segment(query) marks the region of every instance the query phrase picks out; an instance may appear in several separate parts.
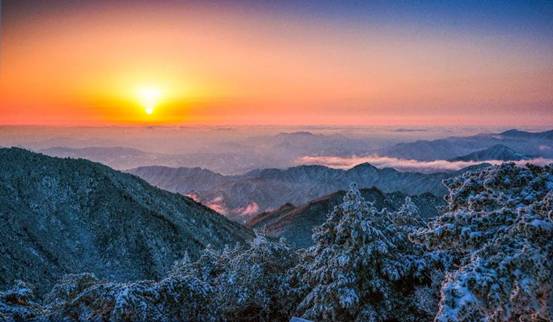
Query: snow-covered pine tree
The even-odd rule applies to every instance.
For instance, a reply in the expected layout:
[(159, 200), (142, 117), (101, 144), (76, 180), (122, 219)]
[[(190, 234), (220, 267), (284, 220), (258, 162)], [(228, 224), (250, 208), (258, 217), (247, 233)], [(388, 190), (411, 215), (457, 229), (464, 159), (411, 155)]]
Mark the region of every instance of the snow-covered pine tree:
[[(313, 237), (315, 244), (304, 254), (300, 265), (295, 268), (291, 281), (301, 300), (296, 313), (311, 320), (337, 321), (381, 321), (388, 320), (411, 321), (431, 318), (433, 313), (417, 304), (413, 299), (418, 288), (431, 286), (431, 271), (436, 257), (422, 257), (422, 248), (409, 242), (408, 235), (412, 228), (395, 225), (394, 220), (404, 221), (404, 216), (416, 215), (416, 209), (407, 199), (407, 204), (397, 213), (391, 213), (387, 210), (379, 211), (371, 204), (364, 200), (356, 186), (352, 186), (345, 196), (343, 203), (335, 208), (326, 222), (315, 230)], [(407, 220), (411, 225), (413, 220)]]
[(90, 274), (67, 275), (56, 285), (51, 293), (47, 296), (41, 321), (60, 321), (68, 319), (87, 321), (168, 321), (184, 320), (191, 321), (206, 320), (211, 316), (206, 308), (209, 302), (212, 290), (209, 285), (192, 275), (171, 273), (165, 278), (157, 282), (151, 281), (143, 281), (124, 283), (103, 282), (98, 280)]
[(390, 221), (396, 225), (398, 229), (401, 229), (409, 233), (413, 232), (422, 226), (424, 226), (425, 222), (421, 216), (418, 208), (409, 196), (406, 196), (404, 203), (397, 211), (389, 212), (385, 212), (389, 217)]
[(35, 296), (30, 286), (21, 281), (16, 281), (14, 286), (7, 290), (0, 292), (0, 321), (4, 322), (21, 321), (27, 321), (34, 317), (43, 313), (42, 306), (36, 301)]
[(461, 266), (457, 270), (448, 275), (441, 291), (441, 298), (437, 321), (553, 321), (553, 295), (552, 291), (553, 261), (553, 169), (551, 165), (543, 167), (532, 166), (518, 167), (511, 163), (492, 167), (447, 180), (446, 184), (449, 190), (447, 212), (438, 218), (428, 227), (419, 231), (415, 239), (431, 248), (445, 250), (455, 254)]
[(283, 240), (274, 241), (258, 233), (248, 247), (239, 246), (228, 248), (220, 252), (209, 249), (204, 252), (198, 261), (194, 262), (187, 261), (178, 263), (172, 271), (199, 276), (206, 283), (210, 285), (213, 291), (209, 308), (210, 314), (215, 321), (288, 321), (293, 305), (287, 296), (288, 292), (287, 272), (297, 264), (298, 256)]
[(11, 289), (0, 293), (0, 321), (36, 320), (43, 321), (81, 320), (108, 321), (288, 321), (294, 306), (288, 296), (288, 271), (297, 264), (297, 254), (283, 241), (275, 241), (258, 234), (249, 246), (228, 247), (221, 252), (209, 247), (203, 251), (199, 259), (192, 262), (187, 256), (176, 263), (170, 273), (161, 281), (141, 281), (125, 283), (105, 282), (88, 273), (80, 274), (71, 274), (64, 276), (44, 298), (43, 304), (35, 300), (30, 288), (21, 282)]

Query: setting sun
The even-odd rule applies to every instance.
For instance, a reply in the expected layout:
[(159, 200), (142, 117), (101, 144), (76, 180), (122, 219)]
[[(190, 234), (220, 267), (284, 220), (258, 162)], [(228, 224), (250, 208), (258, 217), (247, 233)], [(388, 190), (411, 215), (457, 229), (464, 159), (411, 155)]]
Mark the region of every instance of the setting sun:
[(145, 113), (149, 115), (153, 114), (154, 110), (159, 101), (161, 97), (161, 92), (158, 88), (154, 87), (143, 87), (138, 90), (138, 97), (140, 104), (144, 107)]

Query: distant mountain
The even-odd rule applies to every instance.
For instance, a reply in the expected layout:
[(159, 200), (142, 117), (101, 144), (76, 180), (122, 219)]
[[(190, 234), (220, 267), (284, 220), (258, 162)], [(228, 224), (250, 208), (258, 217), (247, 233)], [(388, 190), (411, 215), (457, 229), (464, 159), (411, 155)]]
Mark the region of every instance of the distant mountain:
[(41, 150), (44, 154), (50, 153), (59, 155), (59, 157), (65, 157), (78, 158), (84, 155), (93, 155), (99, 158), (106, 158), (111, 157), (115, 155), (136, 156), (142, 156), (148, 154), (145, 152), (137, 149), (124, 147), (93, 147), (77, 148), (57, 147), (54, 147)]
[(510, 129), (499, 134), (504, 137), (531, 139), (542, 139), (553, 140), (553, 130), (546, 131), (542, 132), (531, 132), (523, 131), (515, 129)]
[(492, 148), (499, 145), (518, 152), (523, 155), (547, 158), (553, 158), (553, 130), (541, 132), (528, 132), (517, 130), (509, 130), (501, 133), (480, 134), (466, 137), (452, 137), (435, 140), (419, 140), (414, 142), (402, 143), (376, 151), (379, 155), (399, 158), (404, 159), (410, 159), (422, 161), (443, 160), (452, 160), (475, 152)]
[(372, 146), (372, 142), (367, 142), (367, 140), (348, 137), (340, 134), (315, 134), (308, 131), (300, 131), (296, 132), (283, 132), (276, 135), (262, 138), (263, 143), (269, 146), (271, 150), (281, 154), (287, 155), (293, 158), (309, 155), (342, 155), (363, 154), (368, 152)]
[(443, 179), (458, 175), (475, 168), (469, 168), (454, 172), (426, 174), (413, 172), (402, 172), (389, 168), (379, 169), (369, 164), (362, 164), (348, 170), (343, 170), (314, 165), (310, 166), (301, 166), (284, 169), (267, 169), (255, 170), (240, 176), (223, 176), (200, 169), (185, 169), (161, 167), (143, 167), (130, 170), (130, 173), (136, 174), (152, 184), (168, 190), (187, 195), (192, 194), (201, 202), (220, 210), (233, 219), (242, 221), (253, 214), (277, 208), (286, 203), (303, 204), (312, 200), (337, 191), (347, 189), (353, 181), (361, 187), (366, 188), (375, 187), (387, 193), (397, 191), (408, 194), (420, 194), (428, 192), (440, 197), (445, 194), (446, 190), (442, 183)]
[(451, 160), (452, 161), (487, 161), (491, 160), (510, 161), (516, 161), (529, 159), (531, 158), (523, 154), (519, 153), (508, 147), (500, 144), (498, 144), (486, 149), (471, 153), (464, 156), (458, 157)]
[[(212, 137), (204, 138), (199, 137), (191, 143), (191, 147), (186, 146), (169, 150), (165, 148), (166, 153), (154, 152), (158, 150), (150, 145), (146, 146), (142, 145), (145, 150), (127, 148), (125, 144), (118, 146), (108, 146), (109, 142), (100, 142), (101, 146), (87, 146), (88, 142), (75, 142), (59, 139), (63, 143), (68, 144), (72, 147), (63, 147), (55, 140), (33, 146), (48, 146), (44, 148), (36, 148), (36, 151), (52, 156), (61, 157), (82, 158), (102, 163), (116, 169), (124, 170), (144, 166), (193, 167), (201, 167), (229, 175), (242, 174), (255, 169), (273, 167), (284, 168), (296, 165), (298, 159), (307, 155), (319, 156), (324, 155), (363, 155), (381, 145), (375, 142), (359, 138), (352, 138), (337, 134), (316, 134), (305, 131), (297, 132), (283, 132), (276, 134), (224, 139), (226, 135), (216, 134), (219, 139), (214, 141)], [(196, 142), (205, 140), (204, 145)], [(165, 143), (158, 144), (163, 147)]]
[(16, 148), (0, 149), (0, 265), (0, 288), (21, 279), (35, 283), (42, 290), (48, 289), (58, 278), (67, 273), (92, 272), (100, 277), (121, 281), (158, 278), (169, 269), (174, 261), (181, 258), (187, 253), (194, 257), (209, 244), (219, 248), (226, 244), (242, 242), (252, 237), (252, 232), (188, 198), (153, 187), (137, 177), (113, 170), (106, 166), (91, 161), (54, 158)]
[(140, 177), (145, 178), (155, 179), (155, 185), (167, 190), (178, 192), (185, 194), (190, 194), (196, 191), (202, 191), (212, 189), (227, 182), (228, 177), (206, 169), (195, 167), (197, 168), (186, 168), (182, 167), (178, 168), (174, 168), (161, 166), (147, 166), (145, 167), (139, 167), (128, 171)]
[[(297, 207), (288, 203), (275, 210), (261, 213), (251, 218), (247, 221), (246, 226), (255, 229), (264, 229), (269, 235), (286, 238), (290, 243), (296, 247), (301, 248), (309, 247), (313, 243), (311, 237), (313, 228), (322, 224), (327, 220), (327, 216), (335, 206), (341, 203), (345, 194), (345, 191), (339, 191), (311, 201), (303, 205)], [(397, 210), (402, 206), (407, 195), (399, 192), (391, 193), (384, 193), (375, 188), (361, 190), (362, 196), (368, 201), (373, 202), (378, 209), (386, 208), (392, 210)], [(431, 218), (438, 215), (438, 211), (436, 207), (445, 205), (445, 201), (429, 193), (412, 196), (412, 201), (418, 206), (421, 216), (427, 218)]]
[(132, 148), (115, 146), (111, 147), (101, 147), (94, 146), (90, 147), (77, 148), (59, 147), (53, 147), (40, 150), (38, 152), (51, 156), (63, 158), (72, 158), (76, 159), (80, 158), (102, 163), (111, 167), (118, 169), (126, 169), (145, 164), (156, 164), (167, 161), (170, 157), (166, 155), (150, 153), (137, 149)]
[[(63, 158), (84, 159), (102, 163), (112, 168), (119, 170), (125, 170), (145, 166), (189, 167), (191, 168), (200, 166), (225, 173), (244, 173), (260, 166), (271, 166), (283, 164), (289, 165), (298, 155), (284, 157), (273, 149), (262, 150), (255, 152), (253, 147), (249, 150), (237, 145), (235, 152), (229, 151), (221, 151), (216, 148), (212, 151), (204, 152), (195, 152), (179, 154), (158, 153), (148, 152), (136, 149), (117, 146), (99, 147), (95, 146), (79, 148), (55, 147), (38, 150), (36, 151), (51, 156)], [(272, 151), (272, 153), (279, 156), (279, 158), (271, 158), (267, 151)], [(232, 144), (228, 142), (227, 149)]]

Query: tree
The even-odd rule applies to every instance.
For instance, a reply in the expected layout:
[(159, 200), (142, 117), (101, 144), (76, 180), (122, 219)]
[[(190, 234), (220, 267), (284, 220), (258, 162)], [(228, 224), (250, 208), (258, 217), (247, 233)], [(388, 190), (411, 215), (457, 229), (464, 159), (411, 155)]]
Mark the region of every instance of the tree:
[[(430, 287), (433, 267), (442, 265), (443, 259), (438, 256), (423, 256), (423, 249), (409, 241), (408, 234), (411, 230), (409, 226), (395, 225), (394, 221), (404, 222), (405, 216), (416, 216), (416, 208), (408, 201), (396, 214), (387, 210), (378, 211), (374, 206), (363, 199), (357, 187), (353, 185), (344, 198), (343, 203), (335, 208), (325, 223), (316, 229), (313, 235), (315, 245), (304, 254), (301, 263), (295, 270), (292, 280), (294, 286), (302, 299), (297, 309), (297, 313), (308, 319), (339, 321), (357, 320), (362, 321), (407, 320), (429, 319), (431, 312), (414, 303), (415, 291), (421, 287)], [(408, 224), (413, 224), (413, 220), (406, 220)]]
[(228, 247), (221, 251), (216, 251), (210, 248), (203, 252), (197, 262), (184, 261), (175, 265), (174, 271), (198, 276), (213, 289), (209, 311), (216, 320), (221, 319), (231, 321), (288, 321), (292, 306), (287, 297), (287, 275), (288, 271), (297, 264), (298, 256), (283, 240), (276, 241), (258, 233), (248, 247), (238, 246), (232, 248)]
[(204, 250), (197, 261), (192, 261), (186, 256), (175, 264), (167, 276), (159, 281), (143, 281), (124, 283), (117, 283), (98, 280), (92, 273), (65, 275), (44, 298), (44, 305), (35, 303), (30, 288), (22, 283), (16, 285), (13, 289), (0, 293), (0, 318), (8, 321), (21, 319), (28, 320), (35, 318), (46, 321), (77, 320), (126, 321), (288, 321), (294, 305), (288, 299), (288, 271), (297, 264), (297, 254), (283, 241), (274, 241), (260, 234), (247, 246), (228, 247), (221, 251), (217, 251), (210, 247)]
[(416, 236), (417, 240), (432, 249), (446, 250), (455, 255), (460, 267), (448, 275), (442, 287), (439, 311), (436, 320), (441, 321), (487, 320), (494, 321), (549, 321), (553, 319), (552, 310), (553, 242), (553, 206), (553, 169), (551, 165), (542, 168), (535, 166), (518, 167), (511, 163), (488, 168), (479, 172), (468, 173), (463, 176), (449, 179), (445, 183), (449, 190), (447, 212), (432, 222), (430, 226), (419, 231)]
[(5, 291), (0, 292), (0, 321), (24, 321), (41, 314), (43, 311), (42, 307), (39, 303), (35, 301), (35, 296), (30, 286), (21, 281), (16, 281), (15, 285), (11, 288)]

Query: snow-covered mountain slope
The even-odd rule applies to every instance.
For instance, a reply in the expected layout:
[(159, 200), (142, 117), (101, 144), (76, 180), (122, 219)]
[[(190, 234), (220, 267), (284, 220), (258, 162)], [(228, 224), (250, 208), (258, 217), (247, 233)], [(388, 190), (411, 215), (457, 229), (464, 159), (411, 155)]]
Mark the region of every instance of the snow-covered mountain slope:
[(34, 283), (42, 290), (49, 288), (62, 274), (86, 271), (95, 273), (99, 277), (119, 281), (158, 278), (168, 270), (174, 261), (188, 253), (193, 257), (209, 244), (218, 247), (245, 241), (252, 236), (250, 231), (186, 197), (161, 190), (132, 175), (116, 171), (106, 166), (85, 160), (62, 159), (50, 157), (15, 148), (0, 150), (0, 251), (0, 287), (19, 279)]

